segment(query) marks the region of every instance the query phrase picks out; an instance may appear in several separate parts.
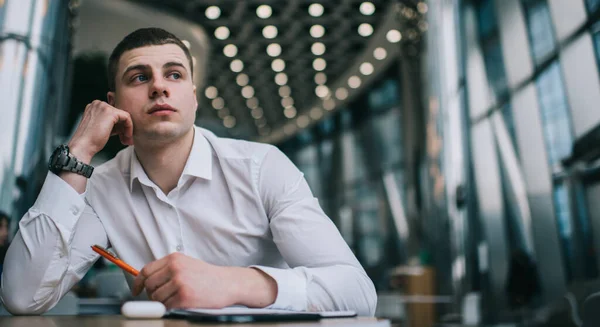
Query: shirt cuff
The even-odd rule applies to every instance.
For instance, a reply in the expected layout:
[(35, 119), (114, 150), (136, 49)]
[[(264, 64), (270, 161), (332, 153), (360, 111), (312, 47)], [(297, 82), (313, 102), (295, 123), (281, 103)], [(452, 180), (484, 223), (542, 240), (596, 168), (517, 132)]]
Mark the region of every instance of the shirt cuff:
[(277, 284), (278, 290), (275, 302), (265, 308), (274, 309), (300, 311), (307, 311), (307, 294), (306, 279), (300, 272), (289, 269), (281, 269), (255, 265), (249, 267), (259, 269), (274, 279)]
[(42, 188), (34, 204), (31, 209), (38, 211), (48, 216), (55, 222), (67, 228), (67, 230), (72, 230), (85, 207), (85, 194), (80, 194), (69, 184), (52, 172), (48, 172)]

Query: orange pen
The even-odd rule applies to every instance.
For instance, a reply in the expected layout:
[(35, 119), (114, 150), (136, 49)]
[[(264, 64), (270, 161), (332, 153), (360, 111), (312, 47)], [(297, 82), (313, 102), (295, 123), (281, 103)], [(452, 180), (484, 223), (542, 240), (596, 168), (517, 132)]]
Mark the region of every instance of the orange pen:
[(125, 271), (133, 275), (133, 276), (137, 276), (139, 273), (138, 271), (120, 259), (115, 255), (105, 249), (101, 246), (97, 245), (93, 245), (92, 248), (93, 250), (105, 258), (112, 262)]

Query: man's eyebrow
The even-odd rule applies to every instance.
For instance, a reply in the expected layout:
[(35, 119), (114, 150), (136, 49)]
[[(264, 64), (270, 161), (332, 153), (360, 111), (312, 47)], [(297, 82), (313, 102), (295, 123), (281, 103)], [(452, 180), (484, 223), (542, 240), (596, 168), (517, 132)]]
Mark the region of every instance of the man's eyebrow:
[(146, 70), (150, 67), (148, 65), (138, 64), (140, 65), (135, 65), (127, 67), (123, 73), (123, 77), (127, 75), (127, 73), (128, 73), (133, 70)]
[(163, 68), (169, 68), (175, 66), (180, 67), (187, 71), (186, 67), (181, 63), (180, 62), (176, 62), (172, 61), (173, 62), (168, 62), (163, 65)]

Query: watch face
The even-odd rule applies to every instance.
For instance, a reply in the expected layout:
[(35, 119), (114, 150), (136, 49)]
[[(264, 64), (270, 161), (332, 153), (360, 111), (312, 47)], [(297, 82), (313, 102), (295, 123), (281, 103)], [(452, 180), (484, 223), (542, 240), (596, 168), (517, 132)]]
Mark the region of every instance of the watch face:
[(68, 160), (68, 156), (69, 152), (68, 147), (65, 145), (61, 145), (55, 149), (50, 158), (48, 165), (49, 170), (55, 173), (56, 173), (60, 172)]

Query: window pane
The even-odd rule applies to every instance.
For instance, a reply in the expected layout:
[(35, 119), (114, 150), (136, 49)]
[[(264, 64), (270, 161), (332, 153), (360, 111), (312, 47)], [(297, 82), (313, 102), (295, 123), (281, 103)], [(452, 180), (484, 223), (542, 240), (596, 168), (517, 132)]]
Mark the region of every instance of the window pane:
[(488, 80), (497, 98), (507, 90), (507, 82), (506, 78), (502, 52), (500, 43), (498, 38), (494, 38), (494, 39), (487, 41), (483, 48), (485, 64)]
[(571, 265), (569, 264), (572, 260), (574, 254), (573, 253), (572, 245), (570, 241), (572, 237), (572, 229), (570, 221), (570, 215), (568, 195), (564, 185), (560, 184), (555, 184), (554, 193), (554, 203), (555, 207), (558, 231), (562, 248), (564, 263), (568, 281), (572, 280), (572, 276), (573, 274)]
[(553, 34), (551, 19), (549, 9), (546, 1), (536, 1), (534, 2), (529, 2), (525, 4), (527, 15), (528, 30), (534, 61), (539, 64), (555, 49), (555, 42)]
[(536, 85), (539, 99), (543, 126), (549, 161), (552, 166), (571, 154), (571, 149), (573, 141), (569, 111), (566, 98), (559, 66), (559, 62), (555, 61), (544, 71), (540, 75), (536, 81)]
[(591, 28), (593, 41), (594, 42), (595, 52), (599, 67), (600, 67), (600, 22), (596, 22)]
[(399, 92), (398, 81), (394, 79), (388, 79), (377, 85), (368, 93), (368, 101), (369, 109), (374, 111), (378, 111), (388, 109), (393, 106), (397, 105), (400, 101), (400, 96)]
[(513, 109), (510, 103), (508, 103), (503, 106), (501, 110), (504, 121), (509, 133), (512, 143), (513, 148), (514, 148), (517, 155), (518, 156), (519, 155), (518, 150), (516, 139), (516, 135), (515, 126), (514, 122)]
[(493, 0), (482, 0), (478, 8), (478, 22), (480, 38), (486, 38), (493, 34), (494, 31), (496, 31), (497, 27), (494, 10), (494, 4)]
[(592, 13), (597, 11), (600, 7), (600, 0), (586, 0), (586, 4), (589, 12)]

